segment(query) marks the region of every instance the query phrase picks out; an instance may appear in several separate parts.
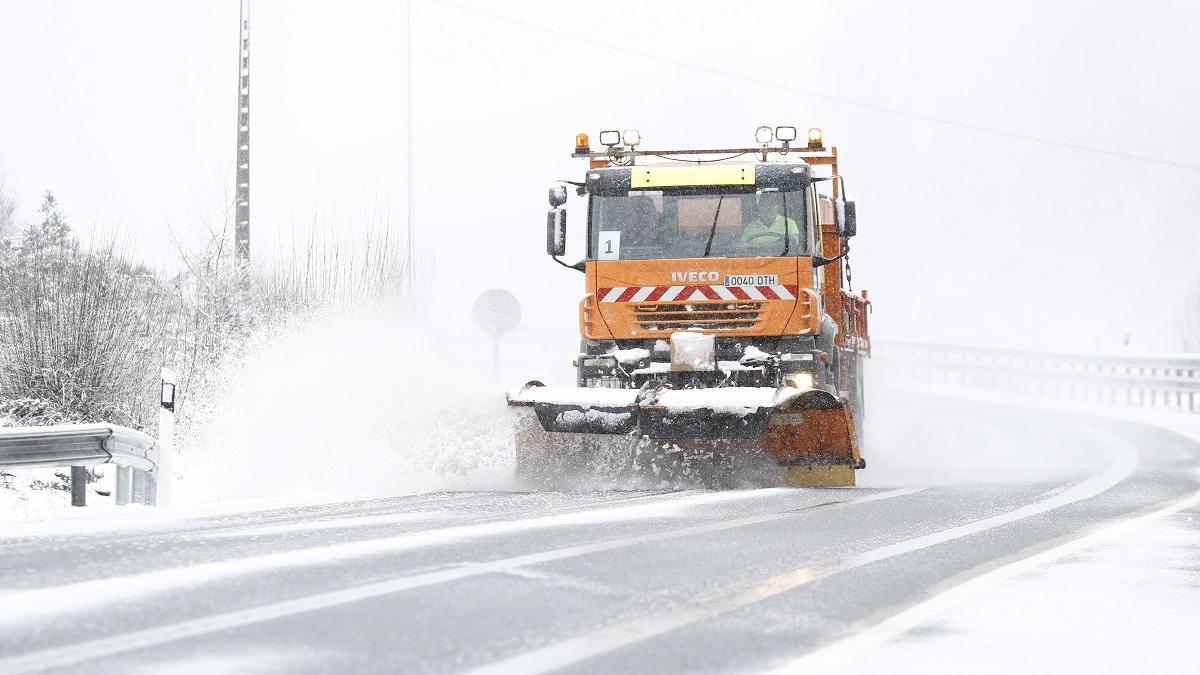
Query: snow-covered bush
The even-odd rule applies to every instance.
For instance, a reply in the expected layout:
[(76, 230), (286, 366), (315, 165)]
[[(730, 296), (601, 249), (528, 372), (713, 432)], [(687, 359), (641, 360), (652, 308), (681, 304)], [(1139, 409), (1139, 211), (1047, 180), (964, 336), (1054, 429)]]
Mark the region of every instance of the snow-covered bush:
[(64, 424), (81, 423), (87, 421), (78, 412), (72, 411), (55, 401), (45, 399), (27, 398), (19, 398), (10, 400), (0, 400), (0, 427), (21, 426), (47, 426)]
[(81, 421), (105, 421), (137, 427), (146, 426), (157, 400), (158, 365), (168, 358), (172, 345), (164, 338), (173, 328), (174, 303), (170, 291), (152, 271), (129, 262), (112, 244), (85, 250), (72, 234), (52, 194), (47, 193), (41, 208), (42, 221), (21, 233), (18, 246), (0, 262), (0, 348), (0, 400), (35, 399), (51, 402), (67, 417)]
[[(329, 239), (311, 238), (270, 264), (247, 267), (237, 260), (227, 232), (210, 229), (210, 236), (200, 248), (179, 248), (178, 271), (168, 277), (131, 261), (114, 245), (84, 247), (73, 234), (52, 194), (46, 194), (38, 224), (11, 233), (15, 244), (0, 252), (0, 426), (108, 422), (156, 432), (159, 367), (170, 366), (180, 375), (176, 442), (185, 466), (211, 464), (211, 458), (199, 457), (212, 448), (198, 442), (204, 430), (228, 426), (229, 408), (224, 404), (239, 377), (271, 359), (281, 337), (311, 329), (333, 314), (395, 319), (405, 305), (406, 256), (383, 229)], [(311, 391), (316, 406), (339, 416), (347, 414), (342, 391)], [(22, 489), (59, 489), (52, 479), (33, 485), (27, 481)]]

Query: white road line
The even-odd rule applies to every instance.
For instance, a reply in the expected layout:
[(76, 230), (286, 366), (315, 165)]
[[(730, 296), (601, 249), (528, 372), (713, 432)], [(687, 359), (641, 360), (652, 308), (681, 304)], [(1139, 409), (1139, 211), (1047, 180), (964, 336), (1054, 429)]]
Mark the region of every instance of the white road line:
[[(504, 572), (526, 566), (546, 563), (641, 544), (658, 542), (738, 528), (796, 517), (796, 510), (765, 514), (551, 550), (482, 563), (470, 564), (249, 608), (84, 642), (45, 649), (0, 660), (0, 673), (25, 673), (62, 667), (115, 654), (238, 627), (346, 604), (412, 589), (498, 572)], [(872, 494), (842, 504), (853, 504), (909, 495), (924, 490), (917, 487)]]
[(818, 579), (978, 533), (1097, 495), (1115, 485), (1131, 474), (1137, 463), (1137, 453), (1122, 441), (1115, 449), (1113, 460), (1105, 471), (1074, 485), (1060, 493), (1009, 512), (867, 551), (831, 565), (812, 568), (799, 568), (729, 593), (721, 594), (693, 604), (636, 618), (467, 671), (472, 675), (488, 675), (517, 672), (527, 675), (552, 671), (664, 634), (686, 625), (714, 617), (759, 601), (779, 595)]
[(256, 525), (242, 525), (187, 534), (208, 539), (234, 539), (295, 533), (345, 529), (350, 530), (357, 528), (402, 524), (432, 520), (450, 515), (448, 511), (419, 511), (363, 516), (331, 517), (319, 515), (318, 519)]
[[(292, 498), (250, 499), (182, 507), (164, 511), (134, 507), (134, 511), (101, 515), (91, 514), (60, 520), (24, 520), (16, 524), (0, 520), (0, 544), (16, 541), (70, 535), (103, 536), (116, 532), (157, 529), (156, 535), (166, 526), (175, 528), (169, 532), (194, 531), (193, 523), (224, 516), (254, 515), (282, 510), (319, 506), (340, 507), (381, 497), (377, 495), (356, 494), (343, 496), (324, 495), (310, 498)], [(416, 495), (411, 492), (385, 496), (392, 498)], [(354, 513), (359, 509), (348, 509), (343, 513)], [(232, 525), (224, 524), (216, 527), (227, 527)]]
[(1127, 519), (1056, 547), (1019, 560), (969, 580), (866, 629), (769, 671), (770, 675), (801, 672), (845, 672), (846, 661), (865, 650), (888, 640), (928, 621), (938, 614), (1014, 577), (1078, 552), (1153, 521), (1200, 504), (1200, 490), (1187, 497), (1151, 513)]
[(667, 494), (664, 499), (624, 506), (601, 508), (509, 521), (491, 522), (434, 529), (393, 536), (253, 556), (95, 579), (44, 588), (11, 591), (4, 595), (4, 612), (0, 612), (0, 627), (26, 624), (33, 620), (69, 613), (91, 610), (110, 604), (128, 602), (139, 597), (194, 587), (202, 583), (289, 568), (328, 564), (362, 557), (453, 543), (474, 538), (514, 534), (540, 529), (642, 519), (679, 517), (679, 510), (699, 505), (758, 498), (786, 489), (703, 492), (680, 498)]

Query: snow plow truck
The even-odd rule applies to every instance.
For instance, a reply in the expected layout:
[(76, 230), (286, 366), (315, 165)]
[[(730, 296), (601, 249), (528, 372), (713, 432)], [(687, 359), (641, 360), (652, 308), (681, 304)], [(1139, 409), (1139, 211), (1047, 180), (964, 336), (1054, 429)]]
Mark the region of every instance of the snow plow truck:
[[(550, 187), (546, 247), (555, 262), (584, 273), (586, 291), (578, 307), (581, 338), (575, 387), (547, 386), (535, 380), (508, 394), (508, 404), (523, 409), (516, 433), (517, 481), (528, 487), (559, 487), (568, 474), (627, 467), (659, 474), (708, 467), (697, 476), (751, 465), (768, 472), (777, 484), (849, 487), (864, 464), (859, 448), (864, 410), (863, 365), (871, 350), (866, 320), (870, 306), (866, 291), (854, 293), (848, 255), (856, 229), (856, 203), (847, 200), (836, 147), (825, 147), (820, 128), (809, 129), (806, 142), (796, 143), (796, 127), (758, 127), (753, 147), (644, 150), (638, 130), (600, 132), (601, 149), (592, 150), (587, 133), (576, 135), (573, 157), (589, 163), (582, 180), (556, 182)], [(587, 199), (586, 257), (577, 263), (565, 263), (568, 186)]]

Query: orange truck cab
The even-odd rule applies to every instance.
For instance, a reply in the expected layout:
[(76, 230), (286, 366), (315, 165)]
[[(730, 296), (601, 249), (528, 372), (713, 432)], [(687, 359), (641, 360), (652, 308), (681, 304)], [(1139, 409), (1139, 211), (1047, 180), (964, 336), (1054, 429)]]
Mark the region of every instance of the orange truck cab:
[[(569, 183), (587, 200), (586, 258), (574, 264), (565, 263), (567, 185), (551, 186), (546, 250), (559, 263), (584, 273), (584, 295), (579, 305), (581, 348), (575, 360), (578, 390), (622, 390), (631, 394), (587, 394), (528, 387), (509, 398), (512, 405), (534, 405), (546, 432), (645, 434), (661, 438), (775, 438), (767, 450), (785, 463), (821, 463), (836, 455), (836, 462), (856, 468), (862, 465), (857, 446), (863, 404), (862, 359), (869, 355), (866, 294), (849, 291), (848, 242), (856, 233), (856, 205), (846, 200), (835, 148), (824, 148), (819, 128), (810, 130), (807, 147), (791, 147), (797, 133), (794, 127), (759, 127), (754, 148), (640, 151), (637, 131), (600, 133), (603, 150), (592, 150), (586, 134), (578, 134), (573, 157), (589, 160), (583, 180)], [(784, 411), (827, 410), (840, 421), (816, 430), (812, 420), (786, 434)], [(703, 402), (688, 406), (685, 392), (706, 389)], [(682, 408), (663, 407), (673, 395)]]

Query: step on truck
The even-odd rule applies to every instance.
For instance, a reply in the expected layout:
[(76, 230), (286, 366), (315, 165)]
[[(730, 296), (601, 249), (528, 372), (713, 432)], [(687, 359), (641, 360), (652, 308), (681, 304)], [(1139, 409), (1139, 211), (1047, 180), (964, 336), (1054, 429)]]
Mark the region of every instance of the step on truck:
[[(508, 404), (519, 409), (516, 437), (517, 482), (532, 488), (563, 487), (582, 473), (635, 470), (656, 480), (672, 473), (729, 479), (748, 471), (788, 485), (853, 486), (855, 470), (866, 466), (859, 448), (864, 410), (863, 363), (870, 354), (867, 292), (851, 292), (850, 242), (856, 233), (856, 203), (847, 200), (836, 147), (825, 147), (820, 128), (810, 128), (806, 142), (796, 143), (796, 127), (758, 127), (752, 147), (644, 150), (637, 130), (600, 132), (601, 149), (592, 150), (587, 133), (577, 134), (573, 156), (588, 163), (581, 180), (554, 182), (549, 193), (546, 252), (559, 264), (583, 273), (585, 292), (578, 308), (581, 338), (575, 387), (545, 386), (536, 380), (508, 393)], [(587, 200), (585, 259), (566, 263), (566, 204), (570, 189)]]

